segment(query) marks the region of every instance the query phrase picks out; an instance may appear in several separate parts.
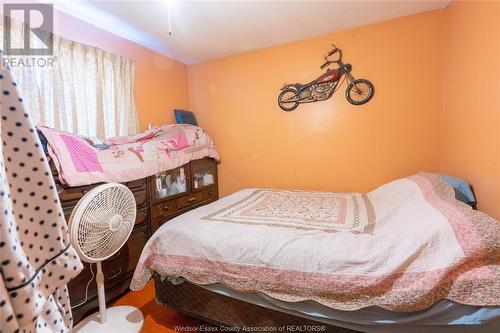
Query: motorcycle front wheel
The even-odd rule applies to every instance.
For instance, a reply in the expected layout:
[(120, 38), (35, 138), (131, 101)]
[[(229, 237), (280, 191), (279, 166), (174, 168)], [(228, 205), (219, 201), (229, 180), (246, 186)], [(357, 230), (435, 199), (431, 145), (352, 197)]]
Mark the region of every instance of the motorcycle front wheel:
[(358, 79), (352, 81), (347, 88), (345, 94), (347, 99), (351, 104), (356, 105), (361, 105), (367, 103), (373, 96), (374, 92), (374, 88), (373, 84), (369, 81), (365, 79)]
[(299, 103), (298, 101), (297, 101), (299, 97), (297, 92), (295, 89), (287, 88), (280, 93), (278, 99), (278, 104), (281, 109), (288, 112), (292, 111), (298, 107)]

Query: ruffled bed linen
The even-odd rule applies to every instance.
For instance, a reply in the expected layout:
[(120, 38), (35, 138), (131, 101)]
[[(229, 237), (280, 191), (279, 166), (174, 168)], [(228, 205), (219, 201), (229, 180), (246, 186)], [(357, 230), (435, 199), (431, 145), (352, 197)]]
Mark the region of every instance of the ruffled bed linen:
[(166, 170), (174, 169), (193, 160), (208, 157), (220, 160), (219, 155), (212, 140), (200, 127), (189, 125), (162, 125), (143, 133), (129, 137), (117, 137), (105, 139), (88, 138), (41, 126), (37, 127), (48, 141), (48, 151), (57, 169), (61, 183), (70, 186), (79, 186), (105, 182), (125, 182), (150, 176)]
[[(16, 89), (16, 85), (7, 69), (0, 68), (0, 135), (2, 142), (0, 149), (0, 310), (0, 331), (4, 333), (17, 332), (56, 332), (60, 333), (69, 332), (72, 326), (72, 317), (68, 292), (66, 284), (82, 270), (82, 265), (69, 241), (69, 234), (47, 161), (33, 126)], [(0, 53), (0, 67), (3, 62)]]
[[(291, 302), (311, 300), (334, 309), (351, 311), (372, 306), (399, 312), (411, 312), (425, 309), (442, 299), (475, 306), (500, 306), (500, 226), (499, 222), (455, 199), (453, 189), (437, 174), (419, 174), (389, 183), (363, 196), (354, 194), (247, 189), (187, 213), (164, 224), (149, 240), (143, 251), (131, 284), (133, 290), (141, 290), (154, 272), (165, 278), (182, 277), (196, 284), (220, 283), (224, 286), (241, 292), (261, 292), (276, 299)], [(311, 201), (311, 194), (318, 197)]]

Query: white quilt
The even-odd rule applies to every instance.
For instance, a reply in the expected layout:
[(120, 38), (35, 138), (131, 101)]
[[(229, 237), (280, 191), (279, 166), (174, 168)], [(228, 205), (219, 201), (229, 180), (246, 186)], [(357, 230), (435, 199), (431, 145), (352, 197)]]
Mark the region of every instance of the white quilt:
[(277, 299), (291, 302), (305, 300), (313, 300), (335, 309), (353, 310), (370, 306), (376, 306), (395, 311), (415, 311), (423, 309), (444, 298), (469, 305), (488, 306), (500, 306), (499, 242), (500, 225), (497, 221), (455, 200), (453, 189), (437, 175), (420, 174), (391, 182), (367, 194), (288, 191), (260, 189), (246, 189), (169, 221), (156, 232), (145, 247), (131, 285), (131, 289), (141, 289), (155, 271), (163, 277), (183, 277), (192, 282), (200, 284), (220, 283), (227, 287), (246, 292), (262, 292)]

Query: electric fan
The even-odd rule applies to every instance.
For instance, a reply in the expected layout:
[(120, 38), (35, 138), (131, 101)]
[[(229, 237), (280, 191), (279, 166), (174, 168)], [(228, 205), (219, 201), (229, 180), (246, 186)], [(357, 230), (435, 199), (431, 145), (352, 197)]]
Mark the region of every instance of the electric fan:
[(125, 185), (114, 183), (109, 183), (92, 188), (77, 204), (71, 214), (68, 225), (70, 234), (70, 240), (81, 260), (91, 264), (96, 262), (97, 270), (96, 277), (99, 305), (99, 311), (84, 319), (74, 327), (73, 332), (118, 332), (122, 333), (129, 332), (139, 332), (143, 323), (143, 316), (139, 309), (129, 306), (117, 306), (106, 309), (106, 303), (104, 287), (104, 276), (102, 270), (101, 262), (113, 256), (125, 243), (129, 237), (134, 226), (136, 214), (136, 203), (132, 193)]

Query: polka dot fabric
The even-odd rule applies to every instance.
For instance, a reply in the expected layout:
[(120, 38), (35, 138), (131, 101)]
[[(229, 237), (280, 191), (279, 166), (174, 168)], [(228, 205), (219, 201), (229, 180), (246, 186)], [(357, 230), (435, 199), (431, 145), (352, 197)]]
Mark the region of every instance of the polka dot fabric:
[[(0, 303), (0, 333), (21, 332), (69, 332), (72, 326), (71, 312), (66, 284), (81, 271), (82, 265), (74, 250), (70, 245), (67, 227), (45, 156), (34, 128), (18, 94), (10, 72), (0, 67), (0, 135), (2, 142), (0, 149)], [(4, 62), (0, 53), (0, 65)]]

